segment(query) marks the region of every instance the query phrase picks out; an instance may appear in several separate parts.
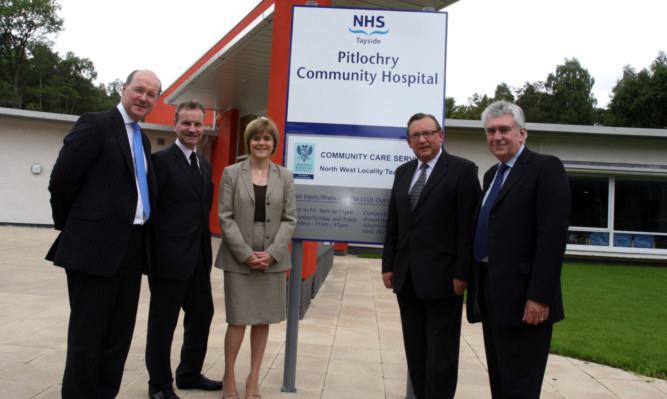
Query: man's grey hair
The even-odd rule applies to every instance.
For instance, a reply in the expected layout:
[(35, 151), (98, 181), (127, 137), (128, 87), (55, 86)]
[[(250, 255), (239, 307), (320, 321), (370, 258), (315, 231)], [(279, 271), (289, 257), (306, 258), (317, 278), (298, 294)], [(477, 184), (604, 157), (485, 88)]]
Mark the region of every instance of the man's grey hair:
[(481, 117), (483, 126), (486, 127), (487, 120), (491, 117), (499, 117), (507, 114), (511, 114), (520, 131), (525, 128), (525, 118), (523, 110), (517, 105), (513, 103), (500, 100), (502, 101), (497, 101), (489, 105), (483, 112)]

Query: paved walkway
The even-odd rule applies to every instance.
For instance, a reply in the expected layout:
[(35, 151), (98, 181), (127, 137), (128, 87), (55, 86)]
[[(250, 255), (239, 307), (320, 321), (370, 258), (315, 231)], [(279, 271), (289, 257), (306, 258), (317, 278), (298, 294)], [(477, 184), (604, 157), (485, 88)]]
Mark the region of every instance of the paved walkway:
[[(381, 284), (380, 261), (336, 256), (332, 270), (300, 325), (296, 383), (297, 393), (280, 393), (283, 375), (285, 323), (272, 326), (261, 376), (261, 391), (264, 399), (282, 398), (329, 399), (401, 399), (405, 397), (406, 371), (397, 305), (394, 295)], [(52, 229), (0, 226), (0, 369), (0, 398), (59, 398), (65, 356), (67, 323), (69, 312), (64, 272), (42, 259), (56, 234)], [(667, 382), (573, 359), (552, 355), (549, 360), (541, 398), (548, 399), (667, 398)], [(480, 324), (471, 325), (463, 321), (459, 381), (456, 398), (485, 399), (490, 397)], [(147, 398), (147, 378), (144, 355), (149, 291), (144, 278), (134, 337), (118, 398)], [(221, 379), (223, 371), (223, 340), (226, 326), (225, 322), (222, 273), (216, 269), (212, 272), (215, 312), (204, 371), (209, 378)], [(249, 348), (247, 336), (237, 364), (237, 376), (245, 376), (249, 367)], [(220, 392), (176, 391), (183, 398), (220, 398)], [(177, 364), (183, 331), (178, 328), (172, 353), (172, 363)], [(243, 382), (239, 381), (238, 391), (243, 394)], [(220, 241), (214, 238), (214, 249)]]

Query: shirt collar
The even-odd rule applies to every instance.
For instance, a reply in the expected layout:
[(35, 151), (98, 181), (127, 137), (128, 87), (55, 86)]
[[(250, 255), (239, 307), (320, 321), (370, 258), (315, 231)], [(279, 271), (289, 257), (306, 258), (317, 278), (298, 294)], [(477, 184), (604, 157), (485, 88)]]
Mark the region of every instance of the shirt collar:
[(194, 150), (192, 150), (184, 145), (184, 144), (180, 142), (181, 141), (177, 139), (176, 138), (175, 143), (187, 159), (189, 160), (190, 156), (193, 151)]
[[(442, 153), (442, 149), (440, 148), (439, 147), (439, 151), (435, 157), (426, 163), (427, 164), (428, 164), (430, 169), (433, 170), (434, 167)], [(424, 162), (423, 162), (418, 159), (418, 163), (417, 168), (418, 170)]]
[(121, 114), (122, 117), (125, 124), (130, 124), (134, 122), (127, 113), (122, 104), (123, 103), (119, 103), (117, 106), (117, 108)]
[(524, 149), (525, 148), (525, 144), (522, 144), (520, 148), (517, 152), (509, 161), (505, 162), (506, 165), (510, 168), (512, 168), (514, 165), (516, 161)]

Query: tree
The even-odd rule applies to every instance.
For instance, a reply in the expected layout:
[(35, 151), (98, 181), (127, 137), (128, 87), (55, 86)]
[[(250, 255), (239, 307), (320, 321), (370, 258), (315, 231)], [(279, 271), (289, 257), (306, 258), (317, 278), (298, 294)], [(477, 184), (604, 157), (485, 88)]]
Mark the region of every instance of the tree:
[(494, 95), (494, 101), (498, 101), (503, 100), (510, 102), (515, 102), (515, 97), (510, 88), (505, 82), (503, 82), (497, 86)]
[(447, 119), (466, 119), (466, 107), (461, 105), (456, 105), (454, 97), (446, 97), (445, 106), (445, 115)]
[(595, 107), (597, 102), (592, 93), (592, 88), (595, 82), (586, 69), (584, 69), (576, 59), (565, 59), (565, 64), (557, 66), (555, 73), (551, 73), (544, 82), (527, 83), (517, 91), (517, 105), (521, 106), (524, 111), (527, 121), (542, 123), (579, 124), (588, 125), (594, 124), (596, 114)]
[(38, 44), (30, 48), (28, 61), (25, 68), (26, 72), (25, 87), (22, 93), (22, 108), (31, 110), (60, 113), (79, 114), (89, 111), (107, 109), (118, 103), (120, 98), (116, 91), (120, 84), (119, 80), (112, 83), (109, 90), (102, 84), (95, 86), (93, 82), (97, 75), (92, 62), (86, 58), (80, 58), (69, 51), (63, 59), (46, 45)]
[(638, 73), (629, 65), (624, 67), (623, 75), (612, 90), (612, 98), (609, 105), (610, 119), (609, 123), (618, 126), (623, 126), (649, 128), (667, 128), (667, 57), (664, 51), (661, 51), (650, 67), (650, 69), (644, 69)]
[(495, 96), (490, 98), (486, 95), (476, 93), (469, 97), (467, 105), (456, 105), (454, 98), (450, 97), (446, 98), (446, 117), (452, 119), (479, 120), (484, 109), (493, 102), (499, 100), (504, 100), (514, 102), (514, 96), (509, 86), (503, 82), (496, 87)]
[(584, 69), (576, 58), (570, 59), (565, 58), (565, 64), (557, 66), (555, 74), (549, 74), (544, 86), (546, 91), (550, 94), (549, 103), (549, 108), (547, 112), (549, 122), (553, 123), (590, 125), (594, 123), (595, 107), (597, 102), (592, 93), (592, 89), (595, 81), (586, 69)]
[(548, 122), (547, 112), (549, 108), (549, 95), (544, 91), (544, 82), (533, 82), (535, 83), (526, 82), (523, 87), (517, 90), (517, 97), (516, 104), (522, 108), (527, 122)]
[(63, 59), (51, 48), (53, 44), (47, 39), (49, 35), (62, 31), (62, 21), (56, 14), (60, 7), (54, 0), (0, 0), (0, 106), (19, 108), (48, 112), (78, 114), (94, 110), (107, 109), (118, 103), (120, 98), (118, 93), (119, 81), (113, 82), (108, 89), (102, 84), (95, 86), (94, 81), (97, 76), (93, 63), (90, 59), (77, 57), (74, 53), (68, 52)]
[(56, 15), (61, 6), (54, 0), (0, 0), (0, 55), (2, 70), (0, 77), (5, 82), (1, 87), (5, 92), (8, 86), (12, 88), (11, 97), (11, 103), (14, 108), (20, 108), (24, 76), (24, 69), (28, 60), (28, 50), (31, 46), (48, 43), (48, 35), (60, 32), (63, 28), (63, 20)]

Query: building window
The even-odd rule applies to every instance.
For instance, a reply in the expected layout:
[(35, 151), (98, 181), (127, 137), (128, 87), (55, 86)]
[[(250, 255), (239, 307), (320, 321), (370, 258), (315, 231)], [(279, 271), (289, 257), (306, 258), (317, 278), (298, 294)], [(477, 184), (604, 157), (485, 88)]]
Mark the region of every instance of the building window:
[(665, 248), (665, 236), (667, 232), (667, 180), (643, 179), (631, 179), (623, 177), (615, 178), (614, 241), (614, 246), (619, 246), (645, 248)]
[(569, 179), (572, 196), (572, 205), (568, 244), (615, 248), (621, 250), (630, 248), (653, 249), (667, 249), (667, 179), (623, 176), (612, 176), (579, 174), (575, 172), (569, 175)]
[(571, 225), (595, 228), (608, 228), (609, 185), (609, 177), (583, 176), (571, 176), (569, 180), (572, 197), (572, 202)]
[(569, 180), (572, 198), (570, 229), (568, 243), (573, 244), (604, 246), (608, 246), (609, 240), (609, 231), (608, 226), (609, 216), (609, 177), (603, 176), (593, 176), (571, 175)]

